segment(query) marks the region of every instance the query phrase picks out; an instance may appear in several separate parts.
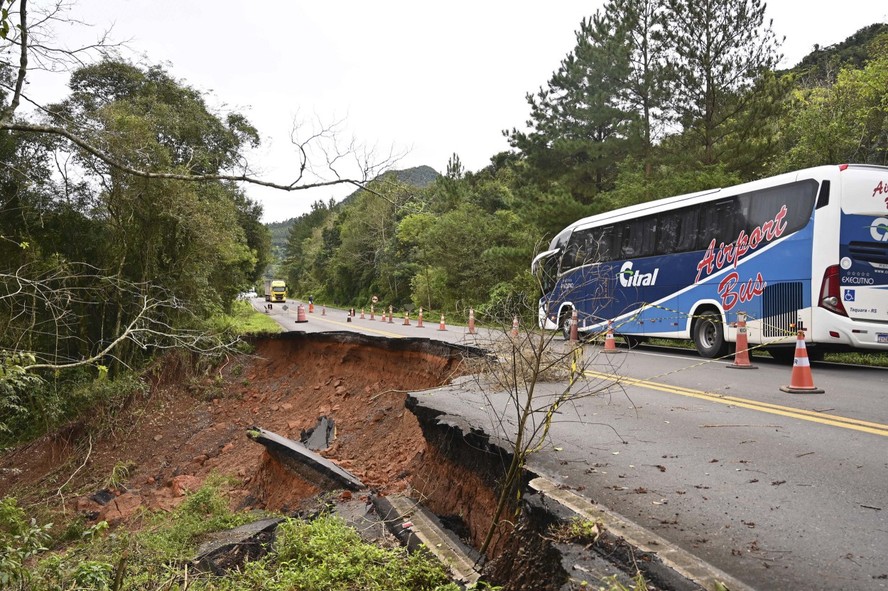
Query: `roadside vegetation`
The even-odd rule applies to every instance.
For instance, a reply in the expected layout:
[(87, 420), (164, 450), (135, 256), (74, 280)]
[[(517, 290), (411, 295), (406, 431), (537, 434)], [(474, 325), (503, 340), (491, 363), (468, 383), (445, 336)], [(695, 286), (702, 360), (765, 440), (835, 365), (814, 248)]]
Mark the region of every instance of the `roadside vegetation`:
[(220, 314), (214, 318), (215, 323), (219, 329), (230, 331), (238, 335), (276, 334), (282, 331), (280, 325), (268, 315), (258, 311), (248, 301), (238, 300), (233, 303), (229, 314)]
[(288, 518), (278, 526), (273, 544), (263, 549), (261, 556), (220, 576), (197, 569), (193, 563), (198, 547), (208, 533), (229, 529), (258, 519), (254, 512), (236, 512), (229, 510), (225, 480), (218, 478), (192, 493), (173, 513), (143, 513), (138, 531), (110, 530), (104, 521), (88, 527), (78, 520), (56, 527), (30, 520), (11, 498), (0, 501), (0, 588), (45, 591), (61, 589), (120, 590), (181, 589), (231, 591), (299, 589), (305, 591), (352, 590), (407, 591), (424, 590), (457, 591), (459, 587), (451, 582), (445, 569), (434, 558), (423, 552), (408, 553), (399, 546), (384, 547), (363, 542), (355, 531), (334, 515), (322, 514), (308, 519)]
[[(877, 367), (888, 367), (888, 354), (875, 352), (871, 353), (849, 352), (844, 352), (840, 353), (824, 353), (823, 360), (831, 363)], [(686, 341), (670, 339), (650, 339), (650, 344), (668, 347), (678, 347), (691, 350), (695, 350), (693, 343), (690, 341)], [(773, 358), (770, 354), (761, 347), (755, 347), (750, 350), (750, 355), (768, 358)]]

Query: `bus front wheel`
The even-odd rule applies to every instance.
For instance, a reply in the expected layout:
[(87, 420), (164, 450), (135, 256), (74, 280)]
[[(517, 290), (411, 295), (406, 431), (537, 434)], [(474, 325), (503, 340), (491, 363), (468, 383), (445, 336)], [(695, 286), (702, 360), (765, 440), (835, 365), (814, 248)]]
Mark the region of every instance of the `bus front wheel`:
[(565, 340), (569, 340), (570, 336), (572, 319), (572, 309), (566, 307), (561, 313), (559, 322), (561, 330)]
[(621, 335), (630, 349), (634, 349), (647, 340), (647, 338), (642, 336), (632, 335)]
[(719, 314), (712, 311), (707, 311), (700, 314), (694, 325), (693, 334), (693, 338), (695, 346), (700, 355), (706, 358), (714, 358), (724, 356), (727, 352), (727, 342), (725, 341), (723, 325)]

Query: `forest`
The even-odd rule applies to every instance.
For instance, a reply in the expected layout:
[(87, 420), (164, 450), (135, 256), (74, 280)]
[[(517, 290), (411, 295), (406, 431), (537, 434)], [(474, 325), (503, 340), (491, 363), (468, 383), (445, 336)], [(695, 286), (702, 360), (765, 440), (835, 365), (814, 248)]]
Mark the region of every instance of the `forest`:
[[(37, 13), (26, 22), (26, 2), (2, 2), (0, 81), (0, 403), (0, 439), (13, 442), (46, 430), (85, 406), (80, 387), (142, 367), (155, 353), (174, 347), (207, 354), (234, 346), (223, 320), (240, 292), (270, 274), (287, 279), (292, 295), (326, 303), (365, 308), (375, 295), (383, 306), (461, 314), (473, 306), (482, 321), (521, 307), (530, 310), (538, 292), (528, 264), (556, 232), (579, 217), (660, 197), (731, 184), (808, 166), (848, 162), (886, 164), (888, 153), (888, 27), (874, 23), (837, 46), (817, 49), (791, 70), (778, 71), (780, 41), (770, 27), (761, 0), (611, 0), (577, 27), (575, 48), (558, 63), (546, 85), (527, 95), (528, 119), (503, 132), (509, 149), (493, 156), (483, 170), (466, 171), (455, 153), (441, 175), (428, 167), (396, 172), (387, 162), (366, 163), (360, 176), (337, 179), (360, 188), (341, 203), (316, 201), (308, 213), (287, 223), (285, 242), (273, 251), (270, 229), (261, 223), (262, 207), (247, 196), (246, 187), (257, 183), (287, 191), (312, 187), (304, 181), (278, 186), (250, 176), (244, 154), (259, 142), (259, 133), (242, 113), (214, 111), (202, 93), (161, 67), (133, 64), (108, 51), (91, 60), (54, 51), (40, 29), (55, 13)], [(71, 71), (64, 99), (28, 112), (21, 111), (29, 68), (49, 69)]]
[(511, 149), (491, 156), (489, 165), (478, 171), (466, 171), (455, 153), (440, 176), (428, 167), (385, 174), (340, 203), (316, 201), (308, 214), (273, 226), (278, 236), (274, 274), (286, 278), (294, 294), (348, 307), (368, 307), (372, 296), (397, 310), (420, 308), (465, 317), (470, 306), (488, 321), (533, 309), (538, 284), (530, 274), (530, 261), (560, 229), (582, 217), (654, 199), (739, 183), (811, 166), (850, 163), (888, 164), (888, 58), (888, 26), (875, 23), (833, 47), (817, 48), (791, 70), (777, 71), (780, 42), (770, 30), (763, 3), (614, 0), (579, 25), (574, 49), (564, 57), (545, 86), (527, 95), (528, 121), (503, 132)]

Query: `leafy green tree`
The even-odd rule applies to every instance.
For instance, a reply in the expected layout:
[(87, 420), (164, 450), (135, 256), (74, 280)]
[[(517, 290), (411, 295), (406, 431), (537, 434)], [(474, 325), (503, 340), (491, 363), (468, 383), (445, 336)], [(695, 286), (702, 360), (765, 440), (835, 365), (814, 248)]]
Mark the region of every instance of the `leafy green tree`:
[(862, 69), (871, 59), (879, 54), (878, 39), (888, 33), (888, 24), (882, 23), (876, 23), (862, 28), (846, 39), (831, 46), (825, 47), (815, 44), (813, 51), (802, 59), (792, 70), (806, 85), (817, 86), (825, 86), (835, 83), (839, 71), (843, 68), (850, 67), (856, 69)]
[[(66, 145), (46, 135), (24, 136), (1, 133), (0, 147), (7, 147), (7, 162), (25, 165), (5, 168), (0, 184), (5, 199), (0, 206), (1, 249), (10, 255), (0, 266), (0, 289), (3, 295), (0, 318), (5, 327), (0, 349), (35, 352), (43, 364), (62, 366), (106, 352), (108, 343), (118, 342), (117, 359), (134, 362), (144, 354), (132, 338), (116, 339), (131, 332), (136, 318), (165, 325), (158, 334), (199, 327), (204, 318), (227, 307), (241, 288), (256, 279), (268, 256), (267, 232), (260, 222), (261, 208), (247, 199), (235, 185), (218, 181), (199, 183), (134, 177), (85, 150), (66, 153)], [(52, 109), (48, 118), (78, 125), (84, 136), (120, 161), (140, 166), (211, 171), (236, 161), (255, 135), (244, 119), (232, 115), (223, 122), (209, 112), (200, 94), (174, 80), (157, 68), (144, 70), (126, 63), (106, 62), (74, 72), (71, 97)], [(60, 180), (51, 175), (58, 162), (65, 162)], [(176, 301), (175, 305), (153, 305), (162, 301)]]
[(601, 203), (605, 211), (646, 202), (652, 200), (721, 187), (727, 187), (743, 182), (738, 173), (726, 170), (724, 165), (699, 166), (693, 169), (660, 164), (647, 174), (634, 161), (628, 160), (622, 164), (614, 190), (602, 195)]
[(332, 200), (328, 203), (317, 199), (311, 206), (310, 211), (298, 217), (290, 227), (288, 234), (283, 265), (288, 284), (293, 292), (308, 296), (317, 287), (311, 282), (309, 274), (310, 261), (307, 255), (308, 243), (314, 234), (327, 220), (331, 214), (334, 204)]
[(793, 93), (790, 108), (781, 128), (781, 142), (784, 149), (774, 165), (773, 172), (780, 172), (817, 165), (851, 162), (888, 165), (888, 100), (884, 89), (888, 86), (888, 59), (882, 55), (860, 69), (847, 67), (841, 69), (834, 83), (821, 86), (797, 88)]

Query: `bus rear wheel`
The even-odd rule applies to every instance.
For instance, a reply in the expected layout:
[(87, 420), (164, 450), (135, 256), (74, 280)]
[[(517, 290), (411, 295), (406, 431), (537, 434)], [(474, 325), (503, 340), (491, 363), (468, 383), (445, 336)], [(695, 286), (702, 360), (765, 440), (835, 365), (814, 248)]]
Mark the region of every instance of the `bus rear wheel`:
[(695, 346), (700, 355), (706, 358), (714, 358), (724, 356), (727, 352), (727, 343), (724, 336), (724, 329), (722, 324), (720, 315), (712, 311), (706, 311), (700, 314), (693, 328), (693, 338)]

